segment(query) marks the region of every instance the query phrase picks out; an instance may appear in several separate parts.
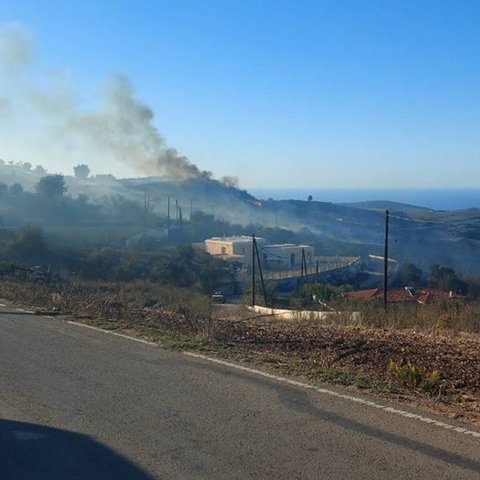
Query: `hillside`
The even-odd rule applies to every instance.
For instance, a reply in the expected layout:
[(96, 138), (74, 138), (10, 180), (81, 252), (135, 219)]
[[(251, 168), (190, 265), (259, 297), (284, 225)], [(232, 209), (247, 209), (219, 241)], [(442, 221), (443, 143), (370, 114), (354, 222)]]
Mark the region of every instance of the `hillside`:
[[(385, 202), (365, 202), (353, 205), (317, 201), (281, 200), (259, 201), (247, 192), (221, 182), (207, 178), (184, 181), (169, 181), (160, 177), (121, 179), (103, 175), (88, 178), (64, 177), (68, 191), (61, 209), (52, 214), (52, 205), (42, 205), (35, 196), (35, 186), (45, 173), (31, 168), (4, 164), (0, 168), (0, 183), (4, 185), (0, 200), (0, 214), (6, 228), (33, 223), (43, 228), (58, 227), (72, 228), (84, 225), (101, 228), (126, 227), (135, 225), (136, 231), (165, 224), (170, 200), (170, 220), (188, 222), (191, 214), (203, 212), (203, 235), (219, 235), (235, 233), (234, 223), (244, 233), (252, 233), (257, 229), (270, 229), (268, 233), (271, 241), (305, 241), (314, 244), (319, 254), (352, 255), (382, 254), (384, 241), (384, 210), (387, 206), (391, 210), (390, 227), (390, 255), (400, 260), (414, 263), (424, 270), (436, 263), (451, 267), (464, 274), (480, 274), (480, 210), (474, 209), (458, 211), (436, 211), (416, 206)], [(23, 186), (23, 197), (15, 197), (11, 189), (15, 182)], [(204, 238), (191, 238), (192, 242)]]

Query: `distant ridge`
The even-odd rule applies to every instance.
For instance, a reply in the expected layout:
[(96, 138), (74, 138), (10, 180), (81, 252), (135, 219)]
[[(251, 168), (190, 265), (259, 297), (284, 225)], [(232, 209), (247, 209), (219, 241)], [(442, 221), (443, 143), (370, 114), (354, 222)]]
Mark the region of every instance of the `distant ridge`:
[(374, 200), (370, 201), (366, 201), (345, 203), (341, 203), (341, 205), (357, 208), (368, 210), (384, 210), (388, 209), (392, 211), (401, 212), (408, 212), (412, 213), (416, 211), (431, 212), (437, 211), (436, 210), (426, 207), (404, 203), (385, 200)]

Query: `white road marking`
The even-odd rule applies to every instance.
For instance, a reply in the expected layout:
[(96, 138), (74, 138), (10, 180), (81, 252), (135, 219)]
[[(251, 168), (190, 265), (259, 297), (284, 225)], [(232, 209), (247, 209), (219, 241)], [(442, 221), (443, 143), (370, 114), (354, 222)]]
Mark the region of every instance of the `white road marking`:
[(283, 383), (298, 387), (315, 391), (322, 394), (339, 398), (378, 409), (400, 416), (413, 419), (422, 422), (434, 425), (441, 428), (472, 436), (476, 438), (480, 438), (480, 433), (446, 423), (427, 417), (380, 404), (375, 402), (351, 395), (339, 393), (335, 391), (328, 389), (305, 383), (255, 369), (232, 363), (222, 360), (191, 352), (183, 351), (185, 355), (197, 358), (252, 374), (262, 376)]
[[(427, 417), (391, 407), (386, 406), (375, 402), (351, 395), (341, 393), (328, 389), (320, 387), (266, 372), (215, 358), (193, 352), (183, 351), (184, 355), (200, 359), (238, 370), (257, 375), (290, 385), (314, 391), (323, 394), (382, 410), (389, 413), (436, 426), (444, 429), (453, 431), (477, 438), (480, 438), (480, 432), (465, 429), (465, 428), (449, 424)], [(73, 321), (67, 321), (67, 323), (94, 330), (100, 332), (113, 335), (148, 345), (157, 347), (157, 343), (144, 340), (120, 333)]]
[(153, 342), (123, 334), (117, 332), (99, 328), (97, 327), (82, 323), (73, 321), (67, 321), (67, 323), (79, 326), (97, 331), (104, 333), (109, 334), (127, 339), (131, 340), (148, 345), (153, 346), (157, 346), (157, 344)]

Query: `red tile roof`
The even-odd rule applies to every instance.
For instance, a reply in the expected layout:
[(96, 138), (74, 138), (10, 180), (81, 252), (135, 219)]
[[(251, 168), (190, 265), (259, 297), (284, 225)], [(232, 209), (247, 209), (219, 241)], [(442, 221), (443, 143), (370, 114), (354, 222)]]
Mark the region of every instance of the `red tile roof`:
[[(422, 304), (433, 303), (440, 301), (448, 301), (463, 298), (456, 295), (436, 289), (418, 289), (396, 288), (394, 289), (389, 289), (387, 295), (387, 301), (392, 303), (407, 302), (413, 302)], [(345, 294), (348, 297), (357, 300), (371, 300), (375, 298), (383, 298), (383, 290), (376, 288), (378, 289), (358, 290), (360, 291), (349, 292)]]
[(373, 289), (365, 290), (361, 290), (350, 292), (346, 292), (348, 293), (344, 294), (350, 298), (361, 300), (369, 300), (375, 297), (380, 290), (377, 288)]

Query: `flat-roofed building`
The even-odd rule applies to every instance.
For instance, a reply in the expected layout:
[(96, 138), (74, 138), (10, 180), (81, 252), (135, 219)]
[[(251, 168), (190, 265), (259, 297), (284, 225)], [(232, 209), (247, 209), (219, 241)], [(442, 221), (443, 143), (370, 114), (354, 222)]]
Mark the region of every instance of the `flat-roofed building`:
[[(263, 238), (256, 238), (259, 252), (260, 262), (264, 268), (274, 270), (279, 270), (300, 269), (302, 262), (302, 250), (304, 251), (306, 263), (310, 266), (314, 261), (314, 247), (307, 245), (303, 245), (287, 243), (283, 244), (267, 244)], [(231, 237), (215, 237), (205, 240), (205, 248), (207, 252), (214, 256), (220, 257), (225, 260), (236, 261), (248, 266), (252, 264), (252, 236), (233, 236)]]
[(286, 244), (270, 244), (264, 245), (262, 249), (263, 255), (263, 261), (266, 268), (273, 270), (284, 270), (301, 268), (303, 251), (305, 256), (305, 260), (308, 266), (314, 262), (314, 247), (309, 245), (285, 243)]
[[(252, 264), (252, 236), (231, 236), (229, 237), (215, 237), (205, 240), (205, 248), (206, 252), (214, 256), (220, 257), (225, 260), (232, 261), (237, 261), (240, 263), (248, 265)], [(256, 238), (259, 249), (267, 242), (262, 238)]]

